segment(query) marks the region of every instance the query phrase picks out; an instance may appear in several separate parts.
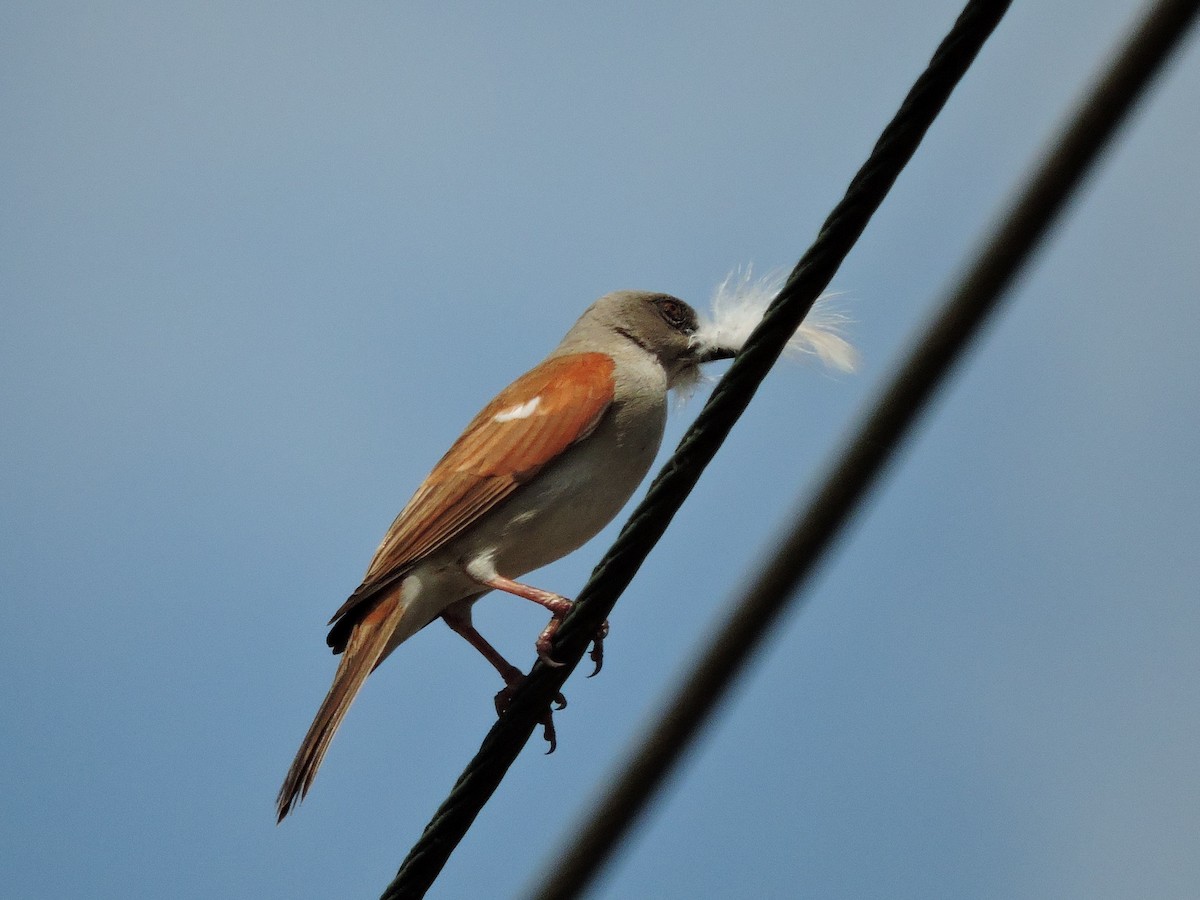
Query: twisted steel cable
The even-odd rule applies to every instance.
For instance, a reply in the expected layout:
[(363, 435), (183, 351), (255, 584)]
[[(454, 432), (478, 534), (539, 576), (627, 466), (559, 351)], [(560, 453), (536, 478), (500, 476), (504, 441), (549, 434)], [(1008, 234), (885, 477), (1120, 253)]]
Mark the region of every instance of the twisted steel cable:
[(1149, 13), (1076, 115), (957, 287), (951, 291), (939, 314), (881, 395), (788, 535), (783, 539), (665, 708), (671, 710), (620, 767), (621, 773), (583, 827), (573, 831), (569, 847), (553, 855), (553, 865), (546, 871), (535, 900), (569, 900), (583, 891), (648, 804), (779, 616), (800, 604), (796, 594), (915, 423), (930, 398), (996, 309), (1005, 291), (1061, 211), (1126, 114), (1200, 11), (1200, 0), (1164, 0)]
[(493, 727), (382, 895), (383, 900), (423, 897), (531, 735), (549, 703), (581, 659), (594, 634), (655, 545), (740, 416), (785, 345), (851, 249), (983, 45), (1009, 7), (1011, 0), (970, 0), (836, 206), (746, 344), (605, 556), (595, 569), (558, 633), (553, 655), (565, 664), (557, 668), (537, 662)]

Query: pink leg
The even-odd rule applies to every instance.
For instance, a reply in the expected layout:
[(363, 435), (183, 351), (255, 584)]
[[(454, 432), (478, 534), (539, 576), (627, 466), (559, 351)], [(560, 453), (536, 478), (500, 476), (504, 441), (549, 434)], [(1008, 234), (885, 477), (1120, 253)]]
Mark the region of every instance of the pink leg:
[[(499, 575), (494, 574), (485, 580), (480, 578), (480, 583), (488, 587), (518, 596), (541, 605), (551, 611), (552, 619), (538, 637), (535, 645), (539, 658), (547, 664), (555, 667), (563, 665), (551, 657), (550, 653), (554, 637), (563, 620), (572, 607), (571, 601), (559, 595), (517, 582)], [(608, 622), (603, 622), (593, 639), (593, 648), (589, 656), (596, 665), (590, 677), (600, 672), (603, 662), (603, 641), (609, 631)]]
[[(516, 688), (526, 677), (521, 671), (507, 661), (472, 625), (470, 604), (454, 604), (442, 614), (442, 618), (451, 629), (465, 639), (487, 659), (499, 673), (506, 685), (495, 697), (496, 714), (501, 716), (507, 707)], [(547, 709), (545, 718), (541, 720), (544, 730), (544, 738), (551, 747), (546, 753), (552, 753), (556, 748), (556, 734), (552, 718), (552, 710)], [(555, 707), (561, 711), (568, 703), (560, 692), (554, 699)]]
[(441, 614), (443, 619), (450, 628), (465, 639), (497, 670), (506, 685), (517, 683), (525, 677), (518, 669), (507, 661), (473, 626), (470, 607), (454, 604)]

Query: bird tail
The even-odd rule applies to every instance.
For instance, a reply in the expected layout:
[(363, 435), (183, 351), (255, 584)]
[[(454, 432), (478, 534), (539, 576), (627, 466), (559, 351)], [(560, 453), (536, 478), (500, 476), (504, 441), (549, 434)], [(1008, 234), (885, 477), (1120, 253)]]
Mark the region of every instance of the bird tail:
[(358, 622), (348, 640), (332, 684), (313, 721), (287, 774), (277, 798), (277, 821), (281, 822), (306, 795), (333, 737), (366, 678), (392, 647), (388, 645), (394, 635), (406, 609), (399, 589), (380, 602)]

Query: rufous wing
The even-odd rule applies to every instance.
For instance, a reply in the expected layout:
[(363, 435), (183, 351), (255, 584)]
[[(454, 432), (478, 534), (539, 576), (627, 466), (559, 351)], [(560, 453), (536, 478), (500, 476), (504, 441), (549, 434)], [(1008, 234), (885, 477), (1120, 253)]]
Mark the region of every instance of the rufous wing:
[(382, 589), (396, 581), (415, 562), (446, 545), (574, 443), (590, 434), (614, 399), (613, 360), (600, 352), (551, 357), (516, 380), (497, 396), (472, 421), (431, 472), (390, 527), (369, 566), (364, 581), (332, 618), (328, 643), (339, 651), (359, 614), (369, 608)]

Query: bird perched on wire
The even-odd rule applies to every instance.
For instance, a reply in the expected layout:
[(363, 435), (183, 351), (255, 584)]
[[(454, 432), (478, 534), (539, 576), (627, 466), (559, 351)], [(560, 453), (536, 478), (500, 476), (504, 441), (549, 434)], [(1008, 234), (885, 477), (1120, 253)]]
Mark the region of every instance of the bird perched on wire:
[[(547, 607), (552, 619), (536, 640), (537, 655), (552, 665), (552, 637), (571, 604), (566, 598), (514, 580), (575, 550), (602, 529), (626, 503), (650, 467), (663, 436), (669, 390), (696, 381), (701, 363), (734, 356), (739, 342), (714, 327), (703, 331), (695, 311), (682, 300), (660, 293), (625, 291), (606, 295), (589, 307), (548, 357), (497, 395), (467, 426), (393, 522), (369, 565), (363, 582), (332, 617), (327, 642), (342, 657), (331, 686), (287, 774), (276, 803), (279, 821), (305, 796), (333, 736), (369, 673), (403, 642), (439, 616), (485, 656), (506, 683), (496, 699), (498, 713), (523, 677), (472, 626), (472, 605), (489, 590), (505, 591)], [(606, 626), (594, 638), (593, 661), (600, 667)], [(543, 722), (553, 750), (553, 728), (549, 709)]]

